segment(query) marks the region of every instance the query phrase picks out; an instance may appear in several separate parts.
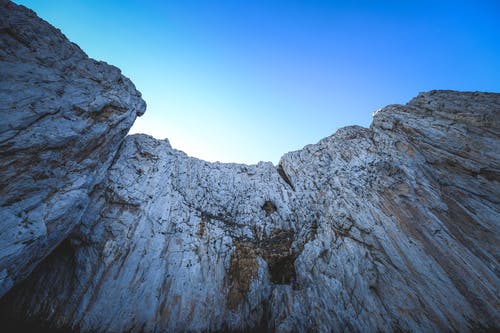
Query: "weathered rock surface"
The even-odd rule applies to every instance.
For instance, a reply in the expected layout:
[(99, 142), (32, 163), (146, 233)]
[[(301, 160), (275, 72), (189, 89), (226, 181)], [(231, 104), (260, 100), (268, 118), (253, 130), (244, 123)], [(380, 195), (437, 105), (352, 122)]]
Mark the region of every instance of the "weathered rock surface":
[(105, 63), (92, 60), (76, 45), (68, 41), (61, 32), (40, 19), (30, 10), (7, 1), (0, 0), (0, 223), (0, 296), (21, 280), (66, 237), (78, 223), (89, 202), (88, 194), (103, 178), (120, 144), (136, 117), (144, 112), (145, 104), (132, 82), (120, 74), (120, 70)]
[(159, 141), (145, 135), (133, 135), (125, 139), (104, 181), (96, 188), (78, 229), (24, 282), (3, 299), (2, 310), (23, 319), (81, 331), (134, 332), (247, 330), (344, 332), (407, 331), (421, 332), (440, 331), (474, 332), (500, 329), (499, 314), (499, 245), (500, 94), (434, 91), (421, 94), (406, 105), (391, 105), (376, 112), (371, 128), (347, 127), (313, 145), (285, 155), (276, 169), (270, 162), (251, 165), (208, 163), (188, 156), (171, 148), (167, 141)]
[(26, 324), (32, 330), (43, 328), (88, 332), (254, 331), (301, 332), (451, 331), (470, 332), (500, 330), (499, 310), (500, 136), (500, 94), (435, 91), (421, 94), (406, 105), (391, 105), (376, 112), (371, 128), (347, 127), (313, 145), (285, 155), (277, 167), (268, 162), (255, 165), (207, 163), (171, 148), (168, 142), (137, 134), (122, 140), (136, 116), (146, 107), (134, 87), (116, 68), (92, 60), (60, 33), (25, 8), (0, 0), (0, 157), (0, 295), (14, 286), (0, 301), (1, 326)]

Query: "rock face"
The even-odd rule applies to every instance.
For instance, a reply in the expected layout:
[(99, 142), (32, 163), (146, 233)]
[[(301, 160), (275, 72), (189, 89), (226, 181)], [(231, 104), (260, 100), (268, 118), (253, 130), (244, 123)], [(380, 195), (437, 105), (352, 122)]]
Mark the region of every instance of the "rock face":
[(131, 135), (121, 141), (137, 114), (143, 113), (144, 104), (132, 84), (113, 67), (88, 59), (78, 48), (28, 10), (1, 1), (1, 36), (0, 47), (2, 115), (1, 147), (0, 274), (3, 292), (15, 285), (0, 301), (0, 321), (3, 326), (58, 329), (81, 332), (271, 331), (288, 332), (500, 331), (499, 311), (500, 135), (500, 94), (435, 91), (423, 93), (405, 105), (390, 105), (376, 112), (370, 128), (347, 127), (313, 145), (284, 155), (277, 167), (269, 163), (246, 165), (203, 162), (174, 149), (168, 143), (143, 135)]
[(499, 329), (499, 287), (498, 254), (499, 234), (500, 94), (433, 91), (420, 95), (405, 105), (392, 105), (376, 112), (371, 128), (347, 127), (315, 144), (285, 155), (276, 169), (270, 162), (251, 165), (208, 163), (188, 156), (171, 148), (167, 141), (159, 141), (145, 135), (134, 135), (126, 138), (104, 180), (91, 195), (91, 204), (84, 214), (79, 227), (36, 271), (29, 279), (4, 298), (2, 306), (21, 318), (82, 331), (133, 332), (188, 331), (357, 331), (482, 331)]
[(76, 45), (68, 41), (61, 32), (40, 19), (30, 10), (7, 1), (0, 0), (0, 227), (0, 296), (15, 284), (26, 277), (40, 261), (48, 255), (76, 226), (89, 203), (89, 193), (103, 178), (114, 157), (119, 144), (124, 138), (136, 117), (144, 112), (145, 104), (131, 82), (120, 74), (119, 69), (91, 59)]

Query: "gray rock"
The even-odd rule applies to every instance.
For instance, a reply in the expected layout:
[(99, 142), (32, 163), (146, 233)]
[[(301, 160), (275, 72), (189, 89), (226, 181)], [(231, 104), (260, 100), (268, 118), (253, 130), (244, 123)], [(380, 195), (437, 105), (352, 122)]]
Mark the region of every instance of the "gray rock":
[(67, 237), (78, 223), (89, 202), (89, 193), (103, 178), (114, 157), (118, 146), (127, 133), (136, 117), (144, 112), (145, 104), (131, 81), (121, 75), (120, 70), (105, 63), (92, 60), (76, 45), (68, 41), (61, 32), (40, 19), (27, 8), (2, 0), (0, 4), (0, 219), (0, 297), (16, 283), (26, 277), (40, 261), (46, 257), (59, 243)]
[(299, 332), (452, 331), (469, 332), (500, 328), (498, 306), (499, 274), (498, 270), (499, 218), (500, 94), (433, 91), (421, 94), (406, 105), (391, 105), (376, 112), (371, 128), (347, 127), (313, 145), (285, 155), (276, 169), (270, 162), (251, 165), (207, 163), (171, 148), (168, 142), (141, 135), (127, 136), (105, 178), (94, 192), (79, 229), (24, 283), (2, 301), (22, 317), (83, 331), (132, 332), (247, 330), (254, 331)]
[(287, 332), (500, 331), (499, 297), (500, 145), (500, 94), (435, 91), (421, 94), (406, 105), (392, 105), (375, 112), (371, 128), (347, 127), (313, 145), (284, 155), (278, 166), (262, 162), (256, 165), (207, 163), (171, 148), (170, 143), (139, 134), (123, 138), (135, 118), (146, 107), (134, 87), (116, 68), (88, 59), (80, 49), (25, 8), (0, 0), (0, 90), (2, 122), (0, 126), (0, 290), (7, 293), (0, 301), (0, 320), (3, 328), (39, 330), (44, 328), (86, 332), (266, 331)]

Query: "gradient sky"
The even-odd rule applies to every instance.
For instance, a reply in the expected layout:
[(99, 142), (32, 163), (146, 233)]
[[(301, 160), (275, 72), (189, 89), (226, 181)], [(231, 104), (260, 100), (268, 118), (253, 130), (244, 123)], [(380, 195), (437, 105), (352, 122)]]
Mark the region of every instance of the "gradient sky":
[(335, 132), (339, 128), (350, 124), (369, 126), (373, 111), (388, 104), (405, 103), (419, 92), (434, 89), (476, 90), (500, 92), (500, 1), (295, 1), (291, 0), (275, 1), (185, 1), (19, 0), (18, 4), (24, 4), (59, 29), (90, 56), (117, 66), (134, 82), (148, 104), (147, 113), (137, 120), (130, 133), (147, 133), (159, 138), (168, 138), (173, 146), (197, 157), (212, 161), (255, 163), (262, 160), (276, 163), (285, 152), (299, 149)]

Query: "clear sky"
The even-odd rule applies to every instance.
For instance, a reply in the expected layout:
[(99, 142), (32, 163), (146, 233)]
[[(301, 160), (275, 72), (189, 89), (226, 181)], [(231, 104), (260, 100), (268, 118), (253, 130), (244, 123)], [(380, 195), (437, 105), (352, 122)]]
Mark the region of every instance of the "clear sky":
[(370, 124), (373, 111), (388, 104), (406, 102), (419, 92), (434, 89), (478, 90), (500, 92), (500, 1), (421, 1), (353, 1), (277, 0), (205, 1), (47, 0), (17, 0), (55, 26), (92, 57), (119, 67), (126, 76), (130, 77), (148, 104), (147, 113), (137, 120), (130, 133), (147, 133), (159, 138), (168, 138), (173, 146), (197, 157), (212, 161), (255, 163), (262, 160), (276, 163), (285, 152), (299, 149), (335, 132), (338, 128), (353, 124), (366, 126)]

